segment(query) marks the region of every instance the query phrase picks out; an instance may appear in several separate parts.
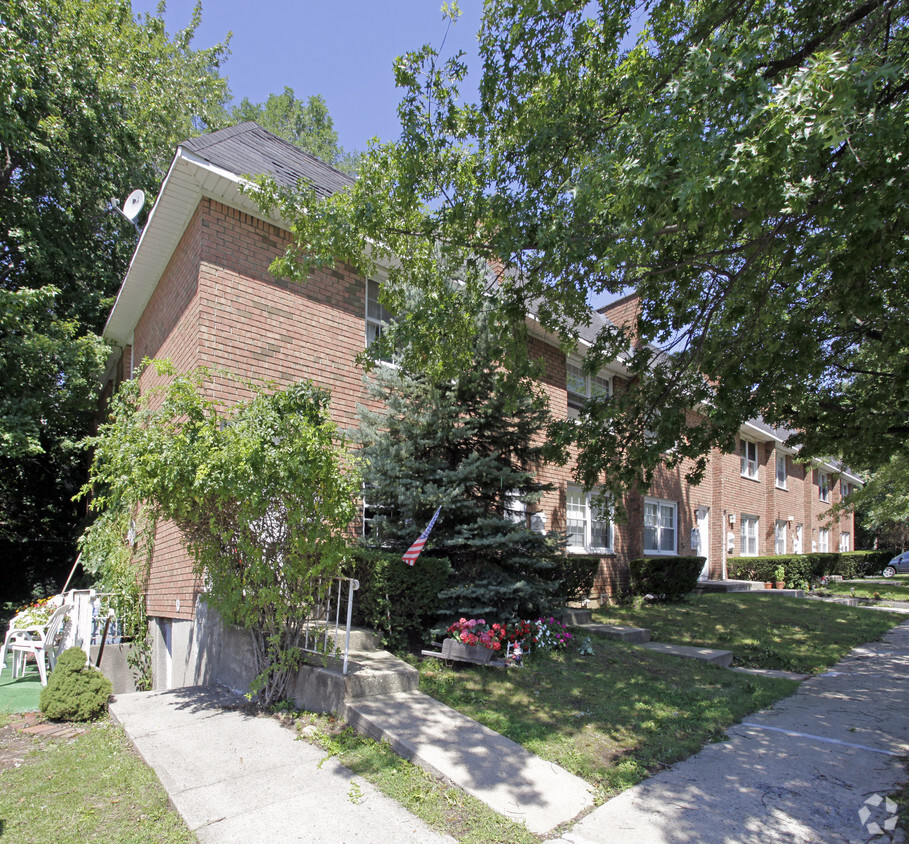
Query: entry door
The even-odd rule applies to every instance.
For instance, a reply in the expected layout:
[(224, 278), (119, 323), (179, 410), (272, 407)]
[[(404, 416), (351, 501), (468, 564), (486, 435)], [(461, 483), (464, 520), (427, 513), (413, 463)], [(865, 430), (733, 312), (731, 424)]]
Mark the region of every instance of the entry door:
[(709, 508), (703, 507), (697, 509), (696, 517), (698, 533), (698, 542), (696, 552), (698, 556), (703, 556), (706, 560), (699, 577), (700, 580), (707, 580), (709, 576), (709, 567), (710, 563), (709, 556)]

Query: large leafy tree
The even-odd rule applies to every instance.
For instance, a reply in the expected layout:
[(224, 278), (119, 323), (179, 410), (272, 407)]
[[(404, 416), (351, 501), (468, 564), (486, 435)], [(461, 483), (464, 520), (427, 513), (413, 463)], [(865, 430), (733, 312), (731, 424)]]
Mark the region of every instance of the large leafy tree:
[(137, 19), (126, 0), (1, 0), (0, 5), (0, 345), (4, 364), (0, 373), (0, 546), (7, 569), (51, 571), (71, 556), (79, 510), (70, 502), (85, 466), (70, 446), (87, 432), (96, 404), (96, 385), (107, 353), (98, 336), (135, 244), (135, 235), (125, 221), (108, 212), (109, 201), (139, 187), (150, 193), (159, 183), (178, 141), (224, 122), (227, 85), (218, 70), (227, 53), (226, 44), (196, 51), (190, 45), (201, 11), (198, 6), (188, 27), (169, 38), (161, 15)]
[(329, 393), (302, 382), (277, 391), (274, 384), (240, 384), (253, 395), (227, 409), (209, 397), (212, 381), (237, 381), (226, 374), (201, 369), (180, 376), (168, 362), (152, 361), (156, 373), (168, 383), (141, 395), (138, 380), (125, 382), (114, 398), (111, 417), (92, 441), (94, 452), (90, 482), (86, 489), (100, 518), (91, 526), (84, 543), (89, 565), (100, 572), (107, 585), (129, 592), (136, 589), (136, 568), (121, 561), (132, 549), (124, 549), (124, 527), (133, 518), (138, 526), (138, 549), (150, 552), (156, 523), (165, 518), (175, 522), (207, 588), (203, 599), (227, 622), (251, 632), (259, 701), (269, 705), (287, 697), (295, 671), (301, 663), (306, 625), (325, 616), (324, 601), (329, 579), (339, 574), (346, 555), (346, 533), (355, 513), (360, 483), (328, 412)]
[[(603, 328), (587, 355), (589, 369), (623, 356), (631, 388), (587, 407), (578, 423), (561, 427), (560, 441), (579, 446), (579, 476), (591, 486), (602, 473), (615, 493), (649, 477), (657, 464), (695, 458), (691, 475), (698, 477), (710, 447), (728, 448), (741, 421), (754, 415), (795, 429), (805, 455), (840, 453), (855, 464), (879, 465), (906, 447), (909, 424), (909, 282), (907, 271), (909, 108), (909, 48), (906, 0), (800, 0), (792, 3), (655, 0), (642, 4), (647, 24), (631, 50), (623, 46), (640, 7), (636, 0), (609, 3), (487, 0), (480, 38), (479, 101), (464, 103), (459, 94), (467, 69), (460, 55), (445, 61), (428, 46), (399, 60), (395, 71), (402, 90), (400, 140), (369, 151), (353, 189), (325, 201), (266, 193), (294, 222), (296, 245), (275, 269), (302, 278), (309, 265), (340, 257), (370, 268), (363, 255), (391, 264), (386, 300), (395, 307), (404, 284), (417, 284), (438, 301), (488, 287), (513, 325), (530, 314), (570, 347), (592, 297), (636, 289), (641, 307), (634, 325)], [(409, 352), (413, 365), (455, 371), (464, 365), (470, 326), (452, 306), (411, 319)], [(696, 422), (686, 408), (703, 411)]]

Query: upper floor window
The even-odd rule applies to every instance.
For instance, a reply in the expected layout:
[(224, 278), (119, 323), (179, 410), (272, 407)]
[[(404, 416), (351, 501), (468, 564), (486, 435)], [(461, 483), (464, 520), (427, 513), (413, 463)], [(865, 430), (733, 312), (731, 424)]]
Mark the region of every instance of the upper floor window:
[(841, 480), (840, 485), (840, 494), (842, 500), (846, 498), (855, 490), (852, 484), (844, 480)]
[(567, 398), (570, 418), (576, 418), (577, 412), (587, 399), (593, 396), (603, 395), (607, 396), (611, 395), (611, 382), (609, 378), (598, 375), (589, 375), (585, 373), (580, 363), (569, 359), (566, 363), (566, 378)]
[(819, 493), (819, 500), (823, 502), (830, 502), (830, 477), (828, 473), (820, 470), (817, 473), (817, 477)]
[(742, 515), (741, 520), (741, 556), (758, 556), (758, 527), (759, 521), (757, 516)]
[(606, 552), (612, 549), (612, 527), (607, 517), (596, 504), (597, 491), (585, 492), (581, 486), (569, 485), (566, 492), (566, 513), (568, 536), (568, 549), (572, 551), (593, 551)]
[(741, 442), (741, 472), (742, 476), (752, 479), (758, 479), (758, 443), (743, 439)]
[(781, 453), (777, 452), (776, 457), (776, 487), (782, 489), (787, 489), (787, 464), (786, 455)]
[(365, 317), (366, 347), (370, 346), (376, 339), (382, 335), (384, 329), (392, 319), (392, 315), (379, 301), (380, 283), (371, 279), (366, 281), (366, 312)]
[(652, 499), (645, 499), (644, 506), (644, 552), (648, 554), (677, 554), (677, 506), (675, 502)]

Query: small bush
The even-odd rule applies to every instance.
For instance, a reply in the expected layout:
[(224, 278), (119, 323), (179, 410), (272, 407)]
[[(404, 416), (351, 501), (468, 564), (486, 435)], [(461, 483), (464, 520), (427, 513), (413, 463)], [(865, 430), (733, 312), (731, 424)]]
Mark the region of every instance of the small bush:
[(555, 590), (553, 596), (554, 604), (566, 604), (572, 601), (582, 601), (590, 597), (600, 564), (600, 557), (591, 555), (582, 555), (570, 554), (563, 557), (557, 558), (555, 567), (541, 575), (542, 579), (555, 583)]
[(787, 584), (813, 583), (826, 576), (839, 575), (847, 580), (879, 573), (894, 554), (889, 550), (838, 552), (817, 552), (800, 555), (778, 555), (754, 557), (731, 557), (727, 559), (727, 570), (729, 578), (759, 581), (773, 581), (775, 569), (782, 564)]
[(60, 657), (48, 680), (48, 685), (42, 689), (40, 696), (40, 709), (50, 720), (85, 721), (98, 717), (105, 711), (112, 691), (112, 683), (99, 669), (86, 665), (86, 656), (80, 648), (72, 647), (65, 651)]
[(635, 559), (629, 563), (632, 590), (635, 595), (652, 595), (659, 600), (676, 601), (682, 598), (696, 587), (700, 573), (707, 558), (695, 556), (660, 556)]
[(403, 564), (401, 554), (363, 548), (355, 550), (355, 570), (353, 575), (361, 583), (354, 599), (354, 611), (357, 622), (382, 634), (386, 646), (393, 649), (402, 649), (422, 638), (425, 633), (436, 621), (439, 602), (438, 595), (447, 585), (451, 567), (448, 560), (422, 555), (413, 567)]

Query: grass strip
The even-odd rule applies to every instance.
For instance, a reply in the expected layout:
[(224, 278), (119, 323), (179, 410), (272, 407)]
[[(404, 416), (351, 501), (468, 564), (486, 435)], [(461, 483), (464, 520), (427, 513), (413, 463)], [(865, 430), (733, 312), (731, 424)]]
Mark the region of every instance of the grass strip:
[[(25, 844), (94, 842), (143, 843), (153, 841), (168, 844), (198, 840), (177, 813), (169, 807), (167, 796), (153, 772), (136, 753), (123, 731), (108, 719), (89, 725), (86, 732), (72, 739), (37, 739), (20, 766), (0, 772), (0, 837)], [(10, 723), (6, 716), (1, 725)]]
[[(351, 728), (329, 716), (301, 712), (294, 714), (295, 728), (301, 732), (300, 739), (312, 741), (336, 758), (353, 772), (399, 803), (434, 829), (467, 844), (534, 844), (541, 839), (524, 827), (500, 815), (480, 801), (458, 788), (440, 780), (413, 764), (396, 755), (389, 745), (360, 735)], [(351, 799), (357, 800), (359, 790), (352, 784)]]
[(518, 743), (531, 752), (556, 763), (593, 784), (600, 802), (652, 774), (698, 751), (706, 743), (724, 739), (726, 727), (792, 693), (797, 685), (794, 681), (742, 675), (696, 661), (659, 654), (600, 636), (589, 636), (593, 654), (581, 656), (577, 650), (532, 654), (523, 668), (506, 670), (426, 661), (420, 665), (421, 690)]
[(628, 605), (601, 608), (592, 614), (595, 622), (650, 628), (654, 641), (734, 651), (736, 665), (752, 668), (779, 669), (805, 673), (819, 673), (835, 663), (855, 646), (879, 639), (887, 630), (906, 619), (898, 614), (874, 612), (832, 603), (759, 593), (729, 593), (692, 596), (677, 604)]

